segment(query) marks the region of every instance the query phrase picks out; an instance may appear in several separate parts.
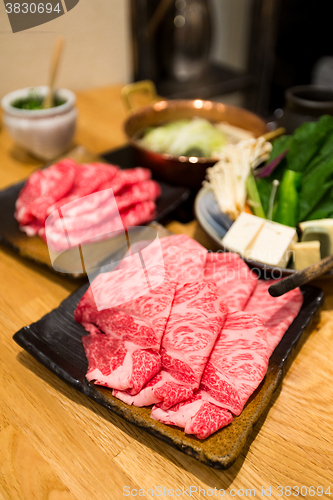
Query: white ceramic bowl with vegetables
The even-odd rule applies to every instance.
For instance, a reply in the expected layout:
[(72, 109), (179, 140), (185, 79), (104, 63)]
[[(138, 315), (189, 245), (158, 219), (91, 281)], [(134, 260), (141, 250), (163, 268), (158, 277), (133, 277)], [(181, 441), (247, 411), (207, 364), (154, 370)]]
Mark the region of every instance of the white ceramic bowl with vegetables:
[(65, 89), (59, 89), (55, 94), (54, 105), (47, 109), (42, 109), (42, 103), (48, 89), (45, 85), (37, 88), (26, 88), (14, 91), (6, 95), (1, 101), (1, 105), (4, 112), (3, 119), (4, 123), (9, 134), (18, 145), (22, 147), (35, 156), (43, 160), (51, 160), (63, 153), (69, 148), (74, 135), (77, 115), (75, 106), (76, 98), (72, 91)]
[(272, 145), (259, 139), (250, 141), (244, 141), (227, 149), (220, 161), (206, 172), (206, 183), (196, 198), (195, 211), (199, 223), (221, 248), (237, 252), (251, 265), (261, 270), (276, 271), (275, 277), (289, 274), (306, 267), (333, 253), (333, 116), (324, 115), (316, 122), (305, 123), (291, 135), (284, 135), (274, 140)]

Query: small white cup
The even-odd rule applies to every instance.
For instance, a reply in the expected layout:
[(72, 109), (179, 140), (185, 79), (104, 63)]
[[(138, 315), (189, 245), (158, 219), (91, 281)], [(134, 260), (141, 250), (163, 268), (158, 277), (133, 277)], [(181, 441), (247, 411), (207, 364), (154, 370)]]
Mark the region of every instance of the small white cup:
[[(4, 111), (3, 120), (8, 132), (16, 143), (37, 157), (43, 160), (51, 160), (55, 158), (66, 151), (72, 141), (75, 130), (77, 111), (75, 107), (76, 98), (74, 93), (66, 89), (59, 89), (56, 93), (59, 98), (65, 100), (64, 104), (47, 109), (35, 110), (20, 109), (12, 106), (12, 103), (18, 99), (27, 98), (31, 92), (32, 87), (26, 88), (14, 91), (6, 95), (1, 101), (1, 105)], [(45, 96), (48, 89), (45, 85), (37, 88), (33, 88), (37, 95)]]

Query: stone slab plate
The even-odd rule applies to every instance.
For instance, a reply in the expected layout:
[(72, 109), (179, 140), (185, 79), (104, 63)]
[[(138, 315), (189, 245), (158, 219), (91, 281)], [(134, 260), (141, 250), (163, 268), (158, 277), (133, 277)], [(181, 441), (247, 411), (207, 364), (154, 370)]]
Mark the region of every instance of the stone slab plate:
[(165, 425), (150, 418), (150, 409), (130, 406), (113, 397), (109, 389), (95, 386), (86, 380), (87, 363), (81, 340), (82, 336), (87, 334), (83, 327), (75, 322), (73, 316), (75, 308), (88, 286), (88, 283), (77, 290), (57, 308), (32, 325), (23, 328), (14, 335), (14, 340), (30, 354), (68, 384), (96, 402), (130, 422), (203, 463), (214, 468), (227, 469), (236, 461), (260, 416), (267, 408), (274, 392), (281, 383), (288, 367), (296, 355), (297, 349), (311, 331), (311, 324), (323, 303), (324, 294), (320, 289), (308, 286), (303, 287), (304, 302), (300, 312), (271, 356), (268, 371), (263, 381), (247, 403), (241, 415), (235, 418), (231, 424), (202, 441), (192, 436), (185, 435), (182, 429)]
[[(47, 246), (42, 239), (37, 236), (29, 237), (19, 229), (18, 223), (14, 217), (15, 205), (16, 200), (20, 191), (26, 182), (22, 181), (1, 191), (0, 192), (0, 243), (5, 244), (21, 255), (48, 267), (52, 268), (49, 254)], [(116, 164), (125, 169), (136, 167), (131, 149), (128, 145), (124, 147), (107, 153), (99, 157), (81, 147), (76, 148), (65, 156), (71, 158), (80, 163), (96, 161), (103, 161)], [(187, 199), (190, 193), (188, 189), (177, 186), (172, 186), (163, 182), (159, 182), (161, 187), (162, 193), (156, 204), (156, 215), (155, 220), (159, 222), (161, 221)], [(118, 250), (122, 238), (116, 239), (106, 240), (91, 245), (86, 245), (87, 250), (86, 254), (90, 254), (92, 258), (88, 265), (93, 268), (98, 266), (101, 262), (114, 252)], [(82, 272), (73, 272), (72, 261), (77, 261), (76, 254), (77, 250), (73, 249), (72, 258), (67, 255), (62, 268), (57, 270), (75, 278), (82, 276)]]

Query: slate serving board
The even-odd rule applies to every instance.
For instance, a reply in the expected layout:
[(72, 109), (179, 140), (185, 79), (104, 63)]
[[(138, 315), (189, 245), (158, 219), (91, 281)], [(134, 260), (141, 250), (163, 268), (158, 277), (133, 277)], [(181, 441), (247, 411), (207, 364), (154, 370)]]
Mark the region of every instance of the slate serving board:
[(89, 284), (85, 284), (71, 295), (57, 308), (32, 325), (23, 328), (14, 335), (14, 340), (31, 355), (65, 382), (96, 402), (160, 439), (209, 466), (220, 469), (227, 469), (236, 461), (259, 418), (268, 407), (273, 394), (281, 383), (288, 367), (296, 355), (297, 349), (311, 331), (311, 324), (323, 304), (324, 294), (320, 289), (309, 286), (303, 286), (304, 303), (299, 314), (272, 355), (267, 373), (260, 386), (250, 398), (241, 415), (235, 418), (231, 424), (202, 441), (192, 436), (185, 435), (182, 429), (165, 425), (150, 418), (150, 408), (138, 408), (129, 406), (113, 397), (109, 389), (95, 386), (86, 380), (87, 362), (80, 338), (87, 333), (82, 326), (74, 321), (73, 312)]
[[(47, 246), (42, 239), (37, 236), (29, 237), (19, 229), (18, 223), (14, 217), (16, 199), (25, 182), (25, 180), (0, 191), (0, 242), (11, 248), (22, 256), (53, 269), (52, 266)], [(66, 155), (80, 163), (96, 161), (104, 161), (118, 165), (122, 168), (133, 168), (136, 166), (132, 152), (129, 146), (124, 147), (108, 152), (99, 157), (89, 152), (82, 147), (78, 147)], [(162, 190), (162, 194), (156, 203), (156, 214), (155, 221), (160, 222), (184, 202), (188, 199), (190, 192), (187, 188), (176, 186), (172, 186), (163, 182), (159, 182)], [(94, 255), (98, 255), (98, 261), (91, 263), (92, 267), (97, 267), (109, 254), (118, 249), (118, 242), (115, 240), (113, 245), (109, 240), (94, 244)], [(70, 269), (63, 268), (63, 272), (74, 278), (82, 276), (81, 272), (70, 272)], [(96, 250), (96, 246), (100, 247)]]

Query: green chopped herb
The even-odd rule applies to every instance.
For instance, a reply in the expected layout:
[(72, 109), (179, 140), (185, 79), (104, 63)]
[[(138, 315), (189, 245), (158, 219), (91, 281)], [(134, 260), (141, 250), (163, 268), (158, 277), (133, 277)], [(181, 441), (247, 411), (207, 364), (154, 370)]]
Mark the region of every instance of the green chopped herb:
[[(32, 91), (27, 97), (23, 98), (16, 99), (11, 105), (12, 106), (19, 109), (30, 110), (39, 110), (43, 109), (42, 105), (43, 103), (44, 97)], [(65, 99), (58, 97), (60, 96), (55, 95), (54, 100), (53, 107), (59, 106), (65, 103), (66, 101)]]

